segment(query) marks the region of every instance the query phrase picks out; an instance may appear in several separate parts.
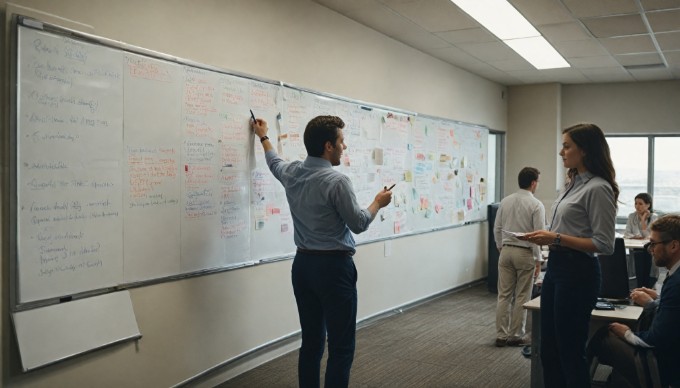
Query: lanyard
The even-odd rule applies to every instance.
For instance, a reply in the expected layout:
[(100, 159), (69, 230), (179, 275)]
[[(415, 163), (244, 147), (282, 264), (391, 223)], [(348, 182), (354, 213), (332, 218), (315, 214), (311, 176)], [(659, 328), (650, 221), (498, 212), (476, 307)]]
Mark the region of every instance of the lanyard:
[[(552, 228), (555, 222), (555, 217), (559, 206), (564, 199), (574, 187), (576, 184), (576, 178), (572, 179), (569, 187), (559, 200), (557, 204), (555, 205), (554, 210), (553, 216), (551, 220), (550, 231), (552, 231)], [(593, 178), (591, 175), (591, 177), (584, 181), (582, 186), (584, 186)]]
[(574, 179), (572, 179), (569, 187), (564, 193), (557, 203), (554, 207), (554, 211), (553, 216), (551, 219), (551, 224), (549, 229), (551, 232), (553, 226), (555, 222), (555, 217), (559, 206), (563, 200), (565, 198), (575, 185), (575, 183), (576, 183)]

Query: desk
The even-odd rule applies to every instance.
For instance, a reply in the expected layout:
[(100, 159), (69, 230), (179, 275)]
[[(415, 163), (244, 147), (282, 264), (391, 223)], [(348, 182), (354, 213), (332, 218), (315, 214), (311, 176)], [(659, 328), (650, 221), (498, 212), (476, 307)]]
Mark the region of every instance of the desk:
[[(530, 311), (532, 320), (531, 325), (532, 329), (531, 360), (531, 388), (543, 388), (543, 383), (542, 366), (540, 356), (540, 329), (541, 325), (540, 312), (540, 296), (524, 304), (524, 308)], [(623, 323), (633, 323), (638, 320), (644, 309), (639, 306), (631, 306), (627, 305), (622, 308), (618, 308), (614, 310), (592, 310), (591, 321), (590, 336), (600, 327), (604, 324), (615, 321), (623, 321)]]
[(643, 249), (645, 244), (649, 242), (649, 239), (624, 239), (624, 243), (626, 248), (629, 249)]

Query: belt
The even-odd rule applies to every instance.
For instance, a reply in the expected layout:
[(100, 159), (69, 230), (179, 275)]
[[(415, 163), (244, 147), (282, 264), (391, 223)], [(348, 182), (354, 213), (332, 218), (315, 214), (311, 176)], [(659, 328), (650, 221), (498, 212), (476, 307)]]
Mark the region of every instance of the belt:
[(580, 253), (588, 255), (587, 253), (573, 249), (567, 247), (556, 245), (550, 245), (548, 246), (550, 251), (563, 252), (571, 252)]
[(512, 247), (525, 249), (530, 250), (532, 250), (532, 248), (525, 246), (516, 245), (510, 244), (503, 244), (504, 248), (506, 246)]
[(300, 248), (298, 246), (297, 251), (299, 253), (315, 255), (340, 255), (353, 256), (353, 255), (352, 251), (346, 250), (312, 250)]
[(571, 250), (570, 248), (565, 247), (557, 245), (549, 245), (548, 248), (550, 251), (567, 252)]
[(592, 254), (585, 252), (565, 247), (561, 246), (549, 245), (549, 249), (551, 252), (568, 253), (574, 255), (578, 255), (590, 258), (596, 257)]

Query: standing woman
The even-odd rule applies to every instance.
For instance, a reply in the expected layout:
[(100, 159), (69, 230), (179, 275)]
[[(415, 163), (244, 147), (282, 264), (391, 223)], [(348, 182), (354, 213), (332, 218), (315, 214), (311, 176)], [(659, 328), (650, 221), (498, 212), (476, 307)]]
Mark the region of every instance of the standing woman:
[(541, 355), (545, 387), (590, 388), (589, 368), (586, 361), (586, 350), (591, 312), (595, 305), (601, 284), (600, 267), (596, 253), (611, 254), (614, 250), (616, 209), (619, 191), (608, 145), (601, 129), (593, 124), (578, 124), (563, 130), (562, 148), (559, 153), (568, 172), (568, 183), (552, 207), (552, 219), (549, 231), (541, 230), (528, 233), (521, 239), (540, 245), (550, 245), (548, 268), (543, 282), (541, 294)]
[(648, 193), (640, 193), (635, 196), (635, 212), (629, 214), (624, 235), (626, 238), (639, 239), (648, 239), (650, 234), (649, 225), (658, 218), (657, 214), (653, 213), (652, 198)]

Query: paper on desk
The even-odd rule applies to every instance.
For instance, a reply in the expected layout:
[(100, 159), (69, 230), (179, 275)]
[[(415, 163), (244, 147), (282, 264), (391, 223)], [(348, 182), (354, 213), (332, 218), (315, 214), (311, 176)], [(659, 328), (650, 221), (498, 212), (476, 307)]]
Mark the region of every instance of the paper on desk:
[(512, 236), (517, 237), (521, 237), (525, 235), (527, 233), (517, 232), (513, 232), (506, 230), (502, 229), (502, 233), (503, 232)]

